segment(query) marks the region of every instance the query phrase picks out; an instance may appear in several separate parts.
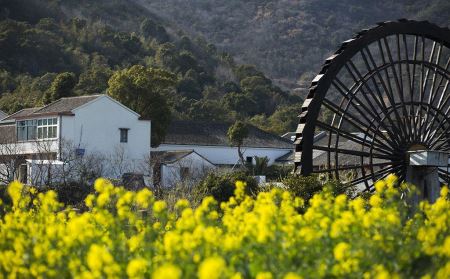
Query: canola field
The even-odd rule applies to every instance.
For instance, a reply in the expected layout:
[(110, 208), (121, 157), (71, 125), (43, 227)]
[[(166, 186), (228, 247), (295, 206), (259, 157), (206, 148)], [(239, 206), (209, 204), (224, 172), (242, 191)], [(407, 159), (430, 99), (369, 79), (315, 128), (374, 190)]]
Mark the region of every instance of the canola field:
[(203, 279), (226, 278), (322, 278), (326, 277), (363, 278), (450, 278), (450, 207), (448, 187), (442, 187), (440, 198), (432, 205), (425, 202), (411, 208), (401, 197), (401, 187), (393, 187), (398, 183), (393, 175), (376, 183), (376, 193), (366, 200), (360, 197), (350, 199), (344, 195), (335, 197), (327, 190), (316, 195), (308, 202), (294, 197), (288, 192), (278, 189), (260, 193), (254, 198), (244, 194), (245, 183), (237, 182), (235, 196), (225, 203), (220, 204), (208, 196), (197, 208), (192, 208), (187, 200), (179, 200), (173, 210), (163, 201), (155, 200), (153, 193), (146, 189), (134, 193), (113, 185), (108, 180), (100, 179), (95, 182), (96, 195), (89, 195), (85, 202), (89, 210), (80, 212), (58, 202), (55, 192), (37, 193), (36, 189), (13, 182), (7, 189), (11, 202), (0, 201), (0, 278), (199, 278)]

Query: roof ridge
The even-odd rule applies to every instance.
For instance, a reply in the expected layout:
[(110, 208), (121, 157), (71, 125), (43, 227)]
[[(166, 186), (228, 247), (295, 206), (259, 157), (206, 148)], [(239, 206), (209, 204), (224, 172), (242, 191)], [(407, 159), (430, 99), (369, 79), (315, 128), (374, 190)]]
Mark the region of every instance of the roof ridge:
[[(104, 94), (96, 94), (92, 95), (83, 95), (79, 96), (63, 97), (48, 104), (33, 112), (32, 115), (37, 115), (41, 112), (48, 108), (57, 104), (64, 100), (70, 100), (88, 98), (92, 98), (96, 99), (106, 95)], [(71, 111), (76, 108), (73, 108), (69, 111)]]
[(106, 96), (106, 94), (94, 94), (90, 95), (85, 95), (75, 96), (67, 97), (63, 97), (57, 100), (58, 101), (62, 99), (69, 99), (82, 98), (93, 97), (97, 97)]
[(49, 106), (54, 104), (60, 102), (60, 101), (62, 98), (59, 99), (54, 101), (38, 109), (31, 114), (33, 114), (42, 110), (45, 108), (49, 107)]

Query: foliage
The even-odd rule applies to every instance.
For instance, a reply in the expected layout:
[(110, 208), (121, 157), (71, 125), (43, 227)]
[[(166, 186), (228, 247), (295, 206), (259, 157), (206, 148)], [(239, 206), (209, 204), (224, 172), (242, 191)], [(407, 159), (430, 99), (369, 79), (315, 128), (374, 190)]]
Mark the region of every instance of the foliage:
[(156, 199), (151, 191), (144, 189), (136, 193), (115, 187), (104, 179), (96, 180), (95, 187), (97, 194), (88, 196), (85, 201), (88, 211), (80, 214), (58, 203), (56, 192), (37, 193), (36, 188), (26, 188), (17, 182), (12, 183), (7, 190), (13, 205), (2, 203), (0, 207), (4, 210), (0, 225), (0, 275), (23, 278), (37, 277), (56, 278), (80, 277), (137, 278), (231, 278), (327, 278), (334, 277), (357, 278), (418, 278), (448, 278), (450, 273), (450, 204), (448, 187), (442, 188), (440, 198), (432, 205), (422, 201), (414, 214), (407, 214), (411, 208), (400, 199), (400, 191), (394, 187), (395, 177), (391, 177), (376, 184), (377, 192), (367, 201), (361, 198), (350, 199), (344, 195), (335, 196), (327, 191), (318, 193), (307, 203), (288, 192), (277, 189), (262, 193), (255, 197), (245, 195), (245, 182), (236, 183), (235, 196), (228, 201), (220, 204), (211, 197), (205, 198), (197, 208), (193, 209), (186, 200), (179, 200), (173, 211), (169, 211), (165, 202)]
[[(157, 1), (143, 0), (144, 7), (195, 35), (201, 35), (224, 50), (229, 52), (241, 61), (255, 65), (268, 76), (289, 88), (310, 86), (311, 79), (304, 85), (295, 83), (306, 72), (318, 72), (325, 59), (345, 41), (361, 30), (382, 21), (404, 18), (432, 21), (444, 27), (449, 27), (450, 4), (445, 0), (401, 0), (393, 1), (389, 0), (371, 1), (348, 0), (336, 1), (308, 0), (297, 1), (291, 0), (282, 1), (258, 0), (243, 1), (233, 0), (228, 1), (214, 0), (206, 1), (186, 0), (175, 0)], [(256, 70), (246, 66), (243, 71), (251, 72)]]
[(49, 90), (45, 93), (43, 101), (44, 104), (48, 104), (61, 98), (70, 97), (73, 93), (72, 91), (77, 83), (75, 73), (65, 72), (64, 73), (58, 74), (52, 82)]
[(236, 121), (235, 123), (228, 128), (227, 135), (230, 145), (233, 145), (238, 147), (238, 155), (240, 159), (241, 164), (244, 165), (244, 161), (243, 154), (241, 148), (245, 139), (248, 137), (249, 131), (248, 125), (245, 122), (241, 121)]
[[(133, 1), (113, 0), (81, 1), (8, 0), (0, 8), (0, 105), (0, 109), (12, 113), (27, 107), (40, 106), (63, 96), (107, 93), (110, 78), (137, 65), (148, 68), (164, 70), (176, 77), (172, 92), (163, 92), (169, 106), (160, 106), (159, 111), (166, 110), (162, 114), (167, 116), (170, 110), (174, 119), (229, 121), (248, 118), (258, 114), (270, 116), (279, 105), (290, 104), (296, 101), (278, 88), (262, 73), (253, 66), (248, 65), (238, 66), (231, 56), (217, 50), (215, 46), (200, 38), (189, 36)], [(153, 143), (157, 144), (161, 139), (164, 129), (157, 127), (160, 135), (155, 136)], [(265, 125), (264, 129), (271, 129)]]
[(58, 199), (62, 204), (73, 206), (79, 209), (86, 209), (84, 202), (85, 198), (90, 194), (94, 193), (95, 191), (91, 185), (83, 184), (79, 182), (70, 182), (70, 183), (54, 185), (50, 187), (46, 187), (38, 191), (46, 193), (44, 192), (51, 190), (55, 191), (58, 197)]
[(194, 189), (195, 196), (201, 197), (212, 196), (216, 200), (220, 202), (227, 201), (232, 197), (235, 190), (235, 185), (236, 181), (241, 181), (245, 182), (247, 186), (246, 191), (247, 195), (253, 195), (259, 192), (257, 181), (254, 178), (250, 176), (245, 172), (239, 171), (241, 172), (222, 173), (224, 174), (213, 173), (209, 173)]
[(290, 175), (282, 180), (282, 182), (286, 187), (294, 196), (299, 197), (306, 201), (308, 201), (316, 194), (320, 192), (325, 188), (328, 188), (332, 194), (336, 196), (341, 194), (345, 194), (351, 197), (354, 193), (355, 189), (344, 184), (339, 181), (327, 181), (325, 184), (320, 181), (317, 176), (312, 175), (310, 176), (306, 176)]
[(165, 96), (168, 91), (172, 90), (176, 82), (176, 77), (171, 73), (161, 69), (151, 68), (136, 65), (132, 67), (115, 73), (108, 82), (109, 85), (108, 94), (126, 106), (139, 113), (142, 118), (152, 120), (152, 146), (158, 146), (164, 138), (167, 128), (170, 123), (170, 110)]
[(263, 157), (254, 156), (255, 163), (253, 167), (253, 171), (254, 175), (265, 175), (268, 169), (269, 165), (269, 159), (267, 156)]
[(297, 102), (291, 105), (286, 105), (280, 106), (275, 110), (273, 114), (267, 117), (263, 114), (256, 115), (249, 119), (251, 123), (261, 129), (280, 135), (286, 133), (286, 131), (294, 131), (298, 123), (298, 115), (301, 110), (301, 102)]

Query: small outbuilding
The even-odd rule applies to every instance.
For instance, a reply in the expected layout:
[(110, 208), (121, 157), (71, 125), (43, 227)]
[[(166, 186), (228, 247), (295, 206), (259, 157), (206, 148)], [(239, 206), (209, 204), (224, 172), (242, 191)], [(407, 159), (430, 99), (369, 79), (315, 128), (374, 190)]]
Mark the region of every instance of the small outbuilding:
[(214, 164), (204, 157), (193, 150), (176, 150), (174, 151), (153, 151), (151, 154), (153, 169), (153, 184), (165, 188), (172, 187), (182, 182), (186, 186), (192, 186), (199, 182), (205, 175), (216, 168)]

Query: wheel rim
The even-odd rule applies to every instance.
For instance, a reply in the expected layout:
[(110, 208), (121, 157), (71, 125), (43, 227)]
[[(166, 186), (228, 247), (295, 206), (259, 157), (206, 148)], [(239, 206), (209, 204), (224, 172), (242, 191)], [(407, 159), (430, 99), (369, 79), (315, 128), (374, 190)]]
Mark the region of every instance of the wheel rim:
[[(354, 38), (343, 43), (336, 53), (327, 59), (321, 71), (312, 82), (307, 98), (303, 104), (295, 142), (295, 162), (296, 172), (305, 175), (320, 173), (339, 179), (345, 176), (349, 186), (353, 185), (364, 186), (364, 190), (373, 190), (373, 182), (391, 173), (396, 173), (401, 179), (405, 179), (408, 162), (407, 152), (416, 148), (450, 152), (450, 96), (449, 91), (450, 71), (450, 30), (427, 22), (401, 20), (397, 22), (384, 22), (373, 28), (362, 31)], [(439, 168), (439, 176), (444, 181), (450, 181), (449, 168)], [(315, 138), (316, 134), (321, 135), (320, 139)], [(353, 177), (346, 177), (349, 172)]]

